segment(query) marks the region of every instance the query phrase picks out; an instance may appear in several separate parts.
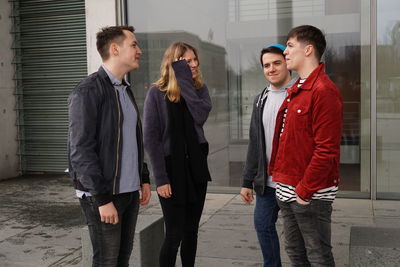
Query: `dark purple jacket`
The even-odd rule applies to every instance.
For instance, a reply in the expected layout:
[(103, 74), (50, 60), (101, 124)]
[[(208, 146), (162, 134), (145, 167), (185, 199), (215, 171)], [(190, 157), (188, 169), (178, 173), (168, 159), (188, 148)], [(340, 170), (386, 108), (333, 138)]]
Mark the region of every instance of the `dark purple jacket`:
[[(152, 86), (148, 92), (144, 104), (143, 126), (144, 138), (144, 147), (149, 157), (151, 164), (157, 187), (166, 184), (170, 184), (165, 165), (165, 157), (170, 155), (170, 143), (168, 115), (165, 92), (160, 91), (157, 86)], [(212, 107), (211, 100), (209, 95), (208, 88), (204, 84), (202, 88), (196, 89), (194, 83), (190, 69), (185, 60), (172, 63), (176, 78), (181, 89), (181, 97), (183, 97), (195, 123), (195, 129), (199, 139), (199, 143), (206, 143), (207, 141), (204, 135), (203, 126), (207, 119)]]

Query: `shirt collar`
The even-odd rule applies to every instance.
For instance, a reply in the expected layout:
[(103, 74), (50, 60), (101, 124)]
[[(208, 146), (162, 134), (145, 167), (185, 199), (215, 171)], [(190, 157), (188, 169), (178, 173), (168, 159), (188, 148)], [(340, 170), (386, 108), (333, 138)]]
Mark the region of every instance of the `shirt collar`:
[(121, 81), (116, 78), (103, 64), (102, 67), (110, 79), (113, 86), (130, 86), (130, 84), (125, 80), (127, 79), (124, 79)]
[(272, 85), (270, 84), (266, 87), (260, 95), (257, 101), (256, 106), (259, 107), (260, 103), (262, 103), (265, 99), (270, 91), (286, 91), (296, 82), (296, 78), (292, 78), (292, 80), (284, 86), (280, 88), (277, 90), (273, 90), (271, 89)]
[(280, 88), (276, 90), (274, 90), (272, 89), (272, 85), (270, 84), (269, 83), (268, 90), (269, 91), (282, 91), (287, 89), (291, 87), (296, 81), (296, 78), (292, 78), (287, 84)]

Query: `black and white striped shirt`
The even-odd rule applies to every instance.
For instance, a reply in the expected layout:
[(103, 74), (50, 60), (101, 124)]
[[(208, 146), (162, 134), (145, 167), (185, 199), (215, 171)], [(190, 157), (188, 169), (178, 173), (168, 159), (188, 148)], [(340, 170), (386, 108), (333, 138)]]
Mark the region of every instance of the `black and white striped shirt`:
[[(295, 192), (295, 188), (294, 186), (286, 185), (281, 183), (277, 183), (276, 188), (276, 195), (279, 200), (283, 202), (291, 202), (296, 200), (297, 195)], [(338, 190), (338, 186), (331, 186), (333, 187), (326, 188), (319, 190), (313, 194), (312, 199), (315, 200), (333, 201), (335, 198)]]

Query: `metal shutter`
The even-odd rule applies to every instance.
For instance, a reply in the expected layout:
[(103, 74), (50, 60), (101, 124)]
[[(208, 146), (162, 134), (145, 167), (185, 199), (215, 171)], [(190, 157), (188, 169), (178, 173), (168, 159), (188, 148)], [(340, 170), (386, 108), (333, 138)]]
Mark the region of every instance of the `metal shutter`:
[(14, 63), (16, 67), (16, 75), (15, 73), (18, 118), (17, 123), (19, 135), (21, 164), (22, 173), (39, 172), (62, 172), (68, 167), (67, 156), (67, 141), (68, 123), (67, 100), (69, 94), (76, 84), (87, 75), (86, 37), (85, 16), (85, 0), (15, 0), (11, 2), (13, 6), (12, 16), (14, 20), (14, 27), (12, 31), (15, 37), (13, 48), (15, 52)]

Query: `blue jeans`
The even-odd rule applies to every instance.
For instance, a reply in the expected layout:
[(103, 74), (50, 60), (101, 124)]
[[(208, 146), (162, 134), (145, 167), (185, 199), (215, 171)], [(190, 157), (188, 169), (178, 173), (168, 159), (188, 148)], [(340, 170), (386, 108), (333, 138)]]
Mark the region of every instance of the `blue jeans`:
[(319, 200), (313, 200), (307, 205), (300, 204), (295, 201), (287, 203), (278, 200), (278, 204), (281, 209), (281, 215), (283, 219), (285, 238), (285, 249), (294, 267), (335, 267), (335, 262), (332, 254), (331, 237), (331, 224), (332, 202)]
[(275, 224), (277, 220), (279, 209), (279, 207), (276, 200), (275, 189), (270, 187), (265, 187), (263, 195), (256, 194), (256, 204), (254, 214), (254, 222), (257, 235), (263, 255), (264, 261), (264, 267), (280, 267), (281, 265), (280, 251), (279, 240)]
[(97, 203), (96, 203), (92, 197), (87, 197), (80, 199), (80, 203), (86, 218), (93, 249), (93, 262), (92, 266), (113, 267), (117, 266), (120, 267), (129, 266), (129, 261), (133, 245), (133, 241), (139, 208), (139, 191), (120, 194), (114, 196), (113, 203), (119, 215), (119, 223), (115, 225), (101, 222)]

